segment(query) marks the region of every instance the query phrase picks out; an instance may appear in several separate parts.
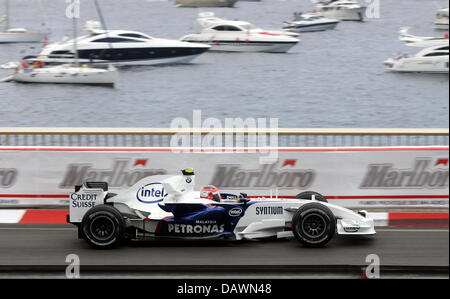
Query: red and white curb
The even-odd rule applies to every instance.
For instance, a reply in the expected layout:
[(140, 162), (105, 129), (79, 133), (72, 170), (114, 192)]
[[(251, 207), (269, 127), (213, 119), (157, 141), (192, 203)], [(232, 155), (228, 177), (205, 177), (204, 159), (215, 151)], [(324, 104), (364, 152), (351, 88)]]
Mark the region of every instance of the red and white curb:
[(0, 223), (21, 223), (44, 224), (62, 224), (66, 223), (66, 215), (70, 212), (67, 210), (25, 210), (7, 209), (5, 210), (0, 210)]
[[(423, 213), (381, 212), (374, 212), (372, 213), (368, 213), (368, 217), (375, 220), (375, 225), (379, 227), (386, 226), (403, 226), (448, 227), (449, 217), (449, 213)], [(13, 209), (7, 209), (3, 210), (0, 210), (0, 223), (20, 223), (43, 224), (66, 224), (66, 215), (70, 212), (67, 210), (35, 210)]]
[(368, 217), (375, 220), (375, 226), (402, 227), (449, 227), (449, 213), (423, 213), (394, 212), (389, 213), (368, 213)]

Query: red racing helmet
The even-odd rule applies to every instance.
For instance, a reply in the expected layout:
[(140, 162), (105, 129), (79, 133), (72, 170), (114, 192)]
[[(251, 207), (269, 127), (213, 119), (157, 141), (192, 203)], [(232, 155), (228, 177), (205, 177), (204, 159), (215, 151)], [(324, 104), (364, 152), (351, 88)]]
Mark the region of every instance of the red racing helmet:
[(218, 188), (212, 185), (206, 185), (202, 187), (200, 191), (200, 197), (218, 202), (219, 202), (221, 201), (221, 197)]

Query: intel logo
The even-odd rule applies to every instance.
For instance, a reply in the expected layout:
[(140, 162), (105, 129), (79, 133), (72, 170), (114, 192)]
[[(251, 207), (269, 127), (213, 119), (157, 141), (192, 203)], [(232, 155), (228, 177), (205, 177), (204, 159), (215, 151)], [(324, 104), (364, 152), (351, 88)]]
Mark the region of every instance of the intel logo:
[(139, 189), (138, 190), (136, 196), (139, 201), (145, 203), (154, 203), (163, 201), (164, 197), (168, 195), (165, 193), (164, 186), (160, 183), (152, 183), (144, 186)]
[(229, 215), (232, 217), (236, 217), (241, 215), (243, 211), (241, 208), (237, 207), (234, 207), (236, 208), (231, 208), (233, 209), (229, 210)]

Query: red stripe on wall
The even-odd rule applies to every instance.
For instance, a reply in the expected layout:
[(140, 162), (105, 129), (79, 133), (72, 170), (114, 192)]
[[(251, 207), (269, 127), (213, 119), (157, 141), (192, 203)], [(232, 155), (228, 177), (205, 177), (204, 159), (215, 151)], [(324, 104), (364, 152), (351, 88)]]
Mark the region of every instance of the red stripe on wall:
[[(347, 195), (343, 196), (324, 196), (328, 199), (445, 199), (449, 198), (449, 195), (366, 195), (356, 196)], [(69, 195), (67, 193), (66, 195), (60, 194), (56, 195), (42, 194), (0, 194), (0, 198), (64, 198), (68, 199)], [(271, 195), (252, 195), (247, 198), (255, 198), (262, 197), (269, 198)], [(279, 195), (278, 198), (295, 198), (295, 196), (291, 195)], [(275, 198), (275, 194), (273, 194), (271, 198)]]
[[(363, 195), (359, 196), (325, 196), (326, 199), (448, 199), (450, 195), (378, 195)], [(251, 195), (253, 196), (248, 196), (248, 198), (256, 198), (261, 197), (270, 198), (270, 195)], [(278, 198), (284, 198), (291, 199), (295, 198), (295, 196), (291, 196), (279, 195)], [(277, 197), (273, 193), (272, 198), (273, 198)]]
[(36, 194), (0, 194), (0, 198), (67, 198), (70, 196), (68, 195), (60, 195)]
[(375, 196), (326, 196), (327, 199), (442, 199), (449, 198), (449, 195), (383, 195), (377, 196), (373, 195)]
[(449, 147), (444, 146), (444, 147), (370, 147), (338, 147), (334, 148), (330, 147), (302, 148), (131, 148), (133, 147), (125, 148), (116, 148), (112, 147), (108, 148), (88, 147), (82, 147), (78, 148), (74, 147), (70, 148), (52, 147), (0, 147), (0, 151), (61, 151), (74, 152), (78, 151), (83, 152), (87, 151), (98, 152), (173, 152), (196, 152), (200, 153), (205, 152), (247, 152), (251, 153), (266, 152), (277, 152), (275, 151), (284, 152), (340, 152), (344, 151), (348, 152), (359, 151), (439, 151), (441, 150), (448, 151)]

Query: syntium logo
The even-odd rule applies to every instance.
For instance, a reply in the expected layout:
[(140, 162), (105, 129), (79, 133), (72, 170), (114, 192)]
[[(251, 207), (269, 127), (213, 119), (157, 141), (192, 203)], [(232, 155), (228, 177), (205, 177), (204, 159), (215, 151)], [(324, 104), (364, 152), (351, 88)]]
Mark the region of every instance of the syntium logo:
[(72, 188), (76, 185), (80, 185), (85, 181), (107, 181), (110, 187), (130, 187), (143, 178), (149, 176), (167, 174), (166, 170), (162, 169), (154, 169), (144, 168), (146, 164), (141, 162), (145, 160), (138, 160), (134, 163), (130, 163), (134, 160), (123, 159), (113, 160), (113, 163), (110, 169), (95, 169), (92, 164), (69, 164), (65, 173), (63, 180), (60, 185), (61, 188)]
[(261, 207), (256, 207), (256, 215), (279, 215), (283, 214), (283, 208), (280, 206), (263, 206)]
[(430, 158), (420, 158), (415, 160), (411, 168), (407, 169), (396, 169), (393, 164), (370, 164), (362, 183), (361, 183), (360, 188), (364, 189), (369, 188), (384, 188), (389, 189), (400, 188), (405, 189), (412, 188), (447, 189), (449, 185), (449, 170), (444, 168), (447, 164), (441, 162), (449, 159), (439, 159), (435, 161)]
[(262, 168), (249, 170), (240, 168), (240, 165), (217, 165), (215, 171), (211, 184), (219, 187), (232, 189), (235, 188), (237, 189), (245, 187), (269, 188), (273, 187), (282, 188), (293, 188), (302, 189), (306, 188), (312, 184), (315, 177), (314, 171), (310, 169), (279, 169), (278, 164), (274, 163), (275, 164), (266, 164), (261, 167)]
[(7, 188), (11, 187), (15, 183), (17, 179), (18, 173), (17, 169), (8, 169), (0, 168), (0, 188)]

